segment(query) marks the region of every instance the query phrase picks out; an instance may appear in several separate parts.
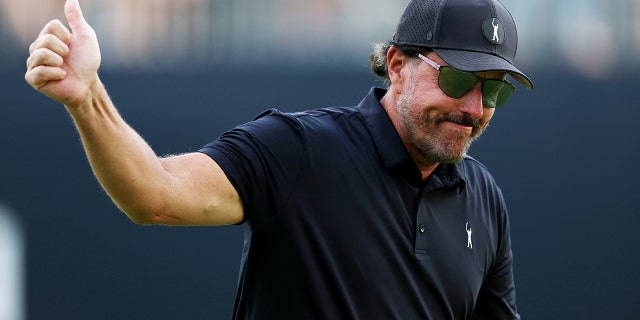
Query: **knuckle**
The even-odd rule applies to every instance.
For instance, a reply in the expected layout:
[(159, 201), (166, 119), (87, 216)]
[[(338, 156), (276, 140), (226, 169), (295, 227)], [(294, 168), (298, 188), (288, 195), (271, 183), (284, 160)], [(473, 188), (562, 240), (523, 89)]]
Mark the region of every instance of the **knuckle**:
[(27, 70), (31, 70), (32, 69), (34, 64), (33, 63), (33, 57), (31, 56), (29, 56), (26, 61), (26, 64)]
[(25, 74), (25, 81), (30, 85), (33, 87), (37, 87), (38, 86), (39, 78), (39, 73), (37, 69), (36, 67), (36, 69), (32, 69), (27, 71)]
[(47, 37), (55, 37), (60, 39), (61, 41), (66, 42), (70, 34), (67, 28), (63, 25), (61, 21), (56, 19), (47, 23), (40, 33), (38, 38)]
[(27, 83), (31, 84), (31, 77), (32, 79), (31, 75), (31, 73), (32, 75), (31, 70), (27, 70), (24, 75), (24, 78)]
[(46, 59), (47, 53), (48, 50), (43, 48), (38, 48), (32, 52), (28, 60), (33, 64), (31, 65), (37, 65), (42, 64), (45, 59)]
[(64, 59), (58, 54), (50, 49), (45, 47), (46, 48), (39, 48), (34, 51), (27, 60), (28, 65), (35, 67), (40, 65), (55, 66), (59, 66), (64, 63)]
[(49, 31), (59, 27), (63, 26), (62, 22), (58, 19), (53, 19), (46, 24), (43, 30), (44, 31)]
[(54, 36), (51, 34), (42, 34), (38, 39), (36, 45), (37, 48), (42, 47), (46, 47), (51, 46), (52, 43), (54, 39)]
[(45, 47), (44, 40), (45, 42), (45, 36), (44, 38), (41, 34), (30, 46), (30, 53), (33, 54), (43, 47)]

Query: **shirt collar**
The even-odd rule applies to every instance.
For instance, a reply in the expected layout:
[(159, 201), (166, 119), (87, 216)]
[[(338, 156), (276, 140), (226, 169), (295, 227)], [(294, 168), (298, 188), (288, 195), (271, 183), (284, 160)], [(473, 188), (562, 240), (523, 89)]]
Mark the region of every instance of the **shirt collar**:
[(380, 157), (386, 167), (390, 168), (404, 162), (411, 161), (411, 157), (404, 146), (396, 130), (380, 102), (387, 90), (379, 88), (372, 88), (366, 97), (362, 100), (358, 106), (376, 146)]
[[(382, 106), (380, 101), (387, 91), (381, 88), (372, 88), (358, 106), (376, 146), (380, 157), (386, 168), (391, 168), (401, 164), (413, 164), (412, 160), (390, 119), (387, 113)], [(466, 176), (464, 166), (465, 159), (459, 163), (452, 165), (439, 165), (433, 173), (429, 180), (438, 184), (449, 186), (455, 185), (460, 181), (464, 182)], [(460, 187), (465, 185), (461, 182)]]

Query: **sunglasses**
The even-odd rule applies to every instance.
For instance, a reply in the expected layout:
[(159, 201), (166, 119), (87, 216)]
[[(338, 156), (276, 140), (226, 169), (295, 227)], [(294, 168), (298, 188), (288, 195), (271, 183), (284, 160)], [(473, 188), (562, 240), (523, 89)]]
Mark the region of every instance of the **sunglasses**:
[(440, 66), (440, 65), (421, 54), (417, 54), (419, 58), (441, 72), (438, 77), (438, 84), (441, 90), (448, 96), (452, 98), (460, 98), (473, 89), (478, 82), (481, 82), (482, 90), (482, 101), (483, 107), (490, 108), (495, 108), (503, 105), (508, 101), (515, 89), (511, 83), (505, 80), (491, 79), (485, 79), (473, 73), (461, 71), (449, 66)]

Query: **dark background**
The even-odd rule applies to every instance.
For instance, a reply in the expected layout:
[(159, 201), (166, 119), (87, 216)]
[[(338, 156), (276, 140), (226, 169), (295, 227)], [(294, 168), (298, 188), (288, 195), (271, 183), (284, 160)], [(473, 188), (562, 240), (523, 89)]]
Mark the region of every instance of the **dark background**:
[[(640, 220), (637, 209), (640, 149), (637, 131), (640, 112), (636, 91), (640, 76), (626, 76), (607, 81), (587, 80), (566, 74), (532, 73), (536, 88), (531, 92), (519, 88), (509, 104), (497, 111), (491, 126), (469, 153), (490, 168), (505, 194), (510, 211), (519, 309), (523, 319), (635, 319), (640, 301), (640, 279), (638, 275)], [(135, 225), (116, 209), (93, 177), (74, 128), (64, 108), (31, 89), (23, 80), (24, 69), (18, 68), (0, 74), (0, 86), (3, 99), (0, 116), (0, 201), (13, 209), (26, 236), (26, 312), (29, 319), (229, 319), (233, 307), (243, 235), (242, 227), (168, 227)], [(336, 67), (322, 70), (206, 70), (199, 73), (170, 72), (154, 74), (105, 73), (101, 75), (122, 115), (161, 154), (193, 151), (234, 126), (249, 120), (265, 108), (275, 107), (287, 111), (337, 105), (356, 105), (376, 81), (365, 68)]]

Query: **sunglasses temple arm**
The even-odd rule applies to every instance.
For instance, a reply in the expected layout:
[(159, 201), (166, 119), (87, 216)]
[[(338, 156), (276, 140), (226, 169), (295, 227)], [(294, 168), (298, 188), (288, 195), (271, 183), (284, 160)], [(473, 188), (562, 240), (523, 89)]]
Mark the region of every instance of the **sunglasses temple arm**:
[(441, 66), (435, 62), (430, 59), (419, 53), (416, 55), (422, 60), (437, 70), (440, 70), (441, 68)]

